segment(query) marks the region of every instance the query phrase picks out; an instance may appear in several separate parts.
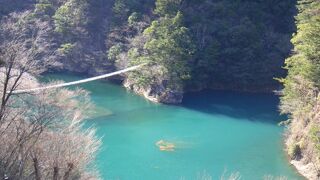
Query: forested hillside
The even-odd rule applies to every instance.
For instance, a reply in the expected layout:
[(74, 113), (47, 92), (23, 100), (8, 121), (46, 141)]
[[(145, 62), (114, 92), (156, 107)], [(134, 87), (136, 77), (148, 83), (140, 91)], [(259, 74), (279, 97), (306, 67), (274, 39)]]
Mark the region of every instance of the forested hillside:
[(46, 22), (50, 29), (47, 34), (44, 46), (45, 52), (56, 52), (49, 54), (43, 53), (43, 58), (53, 57), (63, 64), (59, 67), (70, 71), (94, 75), (108, 72), (141, 62), (151, 62), (147, 68), (136, 74), (130, 74), (129, 78), (119, 76), (118, 80), (126, 80), (126, 86), (158, 101), (172, 103), (181, 102), (183, 91), (198, 90), (206, 88), (225, 89), (248, 91), (270, 91), (279, 88), (279, 84), (272, 78), (281, 77), (285, 75), (285, 71), (281, 68), (285, 58), (289, 55), (291, 47), (290, 38), (295, 29), (293, 16), (296, 12), (295, 0), (270, 0), (266, 1), (226, 0), (133, 0), (97, 0), (93, 1), (85, 0), (0, 0), (0, 13), (2, 17), (2, 24), (9, 18), (13, 19), (22, 16), (26, 17), (25, 22), (41, 30), (39, 23)]
[[(99, 75), (143, 63), (148, 64), (138, 71), (115, 77), (114, 81), (121, 82), (126, 87), (154, 101), (173, 104), (182, 102), (184, 92), (208, 89), (218, 89), (257, 92), (269, 92), (283, 88), (280, 107), (282, 113), (289, 115), (286, 143), (288, 152), (293, 163), (301, 173), (312, 179), (318, 179), (320, 175), (320, 123), (319, 119), (320, 57), (320, 4), (319, 0), (238, 0), (0, 0), (0, 47), (1, 63), (11, 68), (10, 53), (20, 53), (3, 48), (17, 43), (25, 52), (33, 51), (32, 47), (37, 47), (37, 55), (28, 59), (36, 64), (43, 62), (46, 66), (45, 71), (67, 71), (89, 75)], [(21, 170), (16, 166), (11, 168), (13, 176), (21, 176), (28, 168)], [(82, 167), (78, 169), (86, 177), (85, 167), (89, 160), (85, 159)], [(63, 106), (59, 100), (56, 105), (62, 112)], [(73, 133), (79, 133), (79, 137), (90, 135), (81, 134), (77, 128)], [(17, 69), (28, 65), (19, 62)], [(28, 155), (28, 163), (35, 160)], [(93, 147), (98, 146), (98, 142), (94, 140)], [(67, 172), (70, 166), (64, 166)], [(280, 83), (273, 79), (280, 78)], [(7, 154), (0, 154), (5, 159)], [(37, 75), (41, 72), (30, 72)], [(57, 140), (56, 148), (60, 147)], [(50, 165), (50, 160), (44, 159)], [(49, 150), (43, 153), (50, 154)], [(93, 171), (91, 176), (96, 176)], [(6, 141), (11, 142), (9, 137)]]
[(320, 83), (319, 79), (320, 75), (320, 18), (319, 14), (320, 10), (320, 2), (317, 0), (300, 0), (298, 5), (299, 13), (296, 20), (298, 30), (291, 41), (294, 45), (294, 51), (292, 56), (286, 60), (286, 67), (288, 70), (288, 76), (282, 80), (284, 84), (283, 96), (281, 100), (281, 111), (290, 115), (290, 119), (288, 120), (289, 128), (286, 141), (289, 154), (292, 160), (292, 163), (296, 165), (301, 172), (311, 179), (319, 179), (320, 175), (320, 141), (319, 96), (319, 91)]

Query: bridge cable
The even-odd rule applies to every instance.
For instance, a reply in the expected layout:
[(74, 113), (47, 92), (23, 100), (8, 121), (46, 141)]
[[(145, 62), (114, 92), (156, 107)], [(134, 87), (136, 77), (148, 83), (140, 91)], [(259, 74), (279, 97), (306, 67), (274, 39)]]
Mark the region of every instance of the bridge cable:
[[(12, 91), (12, 94), (16, 94), (27, 93), (44, 90), (49, 89), (65, 87), (75, 85), (97, 80), (106, 78), (117, 75), (122, 74), (127, 72), (136, 70), (137, 69), (147, 64), (141, 64), (139, 65), (133, 66), (125, 69), (110, 73), (93, 77), (80, 80), (64, 83), (53, 85), (29, 89), (18, 90)], [(7, 93), (9, 93), (8, 91)]]

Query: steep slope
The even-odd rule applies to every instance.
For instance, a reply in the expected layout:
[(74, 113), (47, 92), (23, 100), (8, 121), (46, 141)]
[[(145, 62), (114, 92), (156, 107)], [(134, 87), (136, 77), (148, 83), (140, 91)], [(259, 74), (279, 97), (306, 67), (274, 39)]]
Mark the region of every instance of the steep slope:
[(320, 75), (320, 19), (319, 13), (320, 11), (320, 2), (317, 0), (300, 0), (298, 5), (299, 13), (296, 18), (296, 21), (298, 30), (291, 41), (294, 45), (294, 51), (292, 56), (286, 60), (286, 66), (288, 70), (288, 76), (283, 81), (285, 87), (283, 91), (283, 95), (281, 99), (281, 111), (290, 115), (287, 138), (286, 139), (287, 149), (293, 164), (294, 164), (301, 173), (310, 179), (320, 179), (320, 140), (319, 91), (320, 83), (319, 79)]
[[(184, 91), (198, 90), (210, 88), (258, 92), (270, 92), (275, 89), (279, 89), (279, 84), (272, 78), (285, 76), (285, 71), (281, 68), (291, 49), (290, 36), (295, 30), (293, 17), (295, 13), (295, 0), (281, 0), (255, 1), (239, 0), (235, 1), (223, 0), (189, 0), (185, 1), (177, 0), (98, 0), (94, 1), (84, 0), (40, 0), (16, 1), (1, 0), (0, 12), (3, 16), (15, 12), (29, 10), (30, 15), (28, 20), (35, 22), (45, 22), (49, 25), (51, 30), (48, 34), (46, 52), (55, 52), (49, 56), (58, 60), (63, 65), (52, 69), (59, 70), (65, 70), (92, 75), (106, 73), (147, 60), (151, 62), (149, 68), (139, 73), (131, 74), (127, 77), (116, 77), (116, 80), (121, 81), (125, 80), (127, 87), (146, 95), (152, 99), (166, 103), (178, 103), (182, 101)], [(179, 23), (168, 23), (168, 19), (179, 14)], [(171, 31), (172, 25), (177, 27), (175, 33), (166, 33)], [(159, 28), (164, 31), (152, 31), (153, 26)], [(149, 69), (157, 69), (157, 72), (150, 73)]]

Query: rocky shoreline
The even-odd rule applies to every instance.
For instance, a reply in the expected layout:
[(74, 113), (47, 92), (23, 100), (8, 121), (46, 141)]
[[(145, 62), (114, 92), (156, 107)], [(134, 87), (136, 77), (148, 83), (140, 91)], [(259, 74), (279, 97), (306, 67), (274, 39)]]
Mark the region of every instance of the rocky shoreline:
[(150, 85), (147, 87), (142, 87), (138, 85), (134, 84), (127, 79), (126, 79), (123, 84), (124, 87), (140, 95), (153, 102), (159, 103), (170, 104), (179, 104), (182, 102), (183, 96), (183, 91), (176, 91), (168, 90), (162, 85)]
[(292, 161), (291, 159), (290, 164), (294, 166), (298, 173), (307, 179), (314, 180), (315, 180), (320, 177), (317, 177), (316, 170), (312, 164), (311, 163), (305, 164), (301, 161), (293, 160)]
[[(112, 79), (112, 81), (116, 79), (118, 84), (124, 86), (127, 90), (132, 91), (137, 94), (142, 96), (151, 102), (169, 104), (179, 104), (183, 101), (184, 90), (178, 91), (171, 91), (166, 89), (163, 84), (151, 85), (147, 87), (142, 87), (131, 82), (127, 78), (123, 76), (117, 76), (117, 77)], [(308, 179), (316, 179), (316, 174), (314, 169), (311, 164), (304, 164), (303, 162), (294, 160), (288, 160), (295, 168), (299, 174)], [(250, 89), (239, 89), (233, 89), (236, 91), (255, 93), (272, 93), (272, 88), (262, 90), (260, 89), (256, 90)], [(217, 89), (222, 90), (227, 89), (220, 86), (213, 86), (208, 89)], [(102, 72), (95, 71), (95, 72), (86, 73), (83, 71), (80, 72), (83, 73), (92, 75), (101, 74)], [(73, 71), (72, 65), (65, 69), (71, 72), (79, 72), (79, 68), (77, 71)], [(204, 89), (203, 86), (202, 88), (190, 89), (190, 91), (200, 91)], [(109, 72), (114, 68), (109, 68), (103, 72)]]
[[(123, 85), (127, 90), (132, 91), (137, 94), (142, 96), (151, 102), (169, 104), (179, 104), (182, 102), (184, 93), (183, 91), (175, 92), (166, 90), (163, 86), (159, 85), (148, 86), (147, 88), (141, 87), (131, 82), (123, 76), (120, 76), (116, 78), (119, 85)], [(290, 160), (288, 157), (288, 162), (293, 166), (294, 166), (296, 170), (299, 174), (307, 179), (317, 179), (316, 175), (316, 171), (312, 164), (306, 164), (301, 161), (294, 160)], [(252, 91), (243, 91), (246, 92), (256, 93), (258, 92)], [(191, 90), (194, 91), (200, 91), (203, 89), (197, 89), (195, 90)], [(222, 89), (224, 88), (220, 88), (218, 89)], [(240, 91), (239, 88), (238, 91)]]
[[(179, 104), (181, 103), (183, 98), (184, 92), (179, 92), (167, 91), (162, 87), (150, 86), (147, 88), (143, 88), (136, 85), (127, 80), (125, 80), (123, 84), (124, 87), (129, 90), (132, 91), (137, 94), (142, 96), (148, 100), (149, 100), (156, 103), (173, 104)], [(291, 160), (288, 157), (288, 162), (292, 165), (301, 176), (307, 179), (313, 180), (318, 178), (316, 173), (316, 169), (312, 165), (311, 163), (307, 164), (303, 163), (303, 161)], [(248, 90), (249, 91), (244, 90), (243, 92), (256, 93), (273, 93), (273, 89), (272, 91), (271, 88), (265, 91), (252, 91), (252, 89)], [(212, 89), (217, 89), (221, 90), (226, 89), (221, 87), (219, 88), (209, 88)], [(201, 89), (194, 89), (191, 91), (200, 91), (204, 89), (199, 88)], [(237, 89), (237, 91), (242, 91), (239, 89)]]

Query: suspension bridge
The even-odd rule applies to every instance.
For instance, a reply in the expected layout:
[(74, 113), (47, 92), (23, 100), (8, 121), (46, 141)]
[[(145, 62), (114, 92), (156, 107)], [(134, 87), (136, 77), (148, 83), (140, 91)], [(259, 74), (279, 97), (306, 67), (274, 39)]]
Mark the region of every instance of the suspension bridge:
[(125, 69), (110, 73), (93, 77), (75, 81), (64, 83), (59, 84), (51, 85), (29, 89), (17, 90), (13, 91), (12, 94), (30, 93), (33, 92), (45, 90), (50, 89), (65, 87), (69, 86), (76, 85), (93, 81), (110, 77), (117, 75), (122, 74), (127, 72), (136, 70), (147, 64), (141, 64), (135, 66), (129, 67)]

